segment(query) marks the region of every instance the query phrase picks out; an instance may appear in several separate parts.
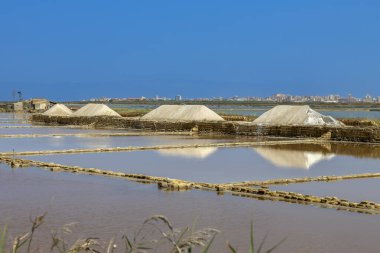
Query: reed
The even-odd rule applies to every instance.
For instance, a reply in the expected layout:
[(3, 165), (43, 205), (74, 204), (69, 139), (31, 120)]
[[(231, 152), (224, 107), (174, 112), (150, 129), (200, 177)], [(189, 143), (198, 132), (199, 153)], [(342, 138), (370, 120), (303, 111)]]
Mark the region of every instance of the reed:
[[(51, 241), (49, 246), (50, 252), (67, 253), (94, 252), (92, 253), (112, 253), (116, 252), (131, 253), (165, 252), (172, 253), (190, 253), (194, 252), (207, 253), (211, 250), (214, 240), (220, 231), (216, 229), (212, 228), (195, 229), (195, 223), (182, 229), (175, 228), (169, 220), (164, 216), (160, 215), (154, 215), (144, 221), (142, 225), (134, 232), (132, 236), (125, 233), (121, 237), (120, 243), (121, 247), (119, 248), (114, 238), (105, 243), (104, 240), (95, 237), (79, 238), (72, 243), (66, 241), (66, 236), (72, 233), (72, 229), (75, 223), (66, 224), (57, 231), (51, 232)], [(41, 252), (38, 248), (33, 246), (34, 237), (36, 232), (44, 222), (47, 213), (33, 219), (30, 231), (24, 234), (19, 235), (14, 238), (10, 248), (7, 244), (7, 237), (8, 235), (7, 226), (0, 230), (0, 253), (16, 253), (23, 252), (28, 253)], [(271, 253), (281, 245), (284, 240), (264, 251), (263, 249), (266, 237), (261, 241), (256, 252), (253, 228), (253, 222), (251, 222), (250, 235), (249, 253)], [(228, 242), (226, 251), (232, 253), (239, 252)]]

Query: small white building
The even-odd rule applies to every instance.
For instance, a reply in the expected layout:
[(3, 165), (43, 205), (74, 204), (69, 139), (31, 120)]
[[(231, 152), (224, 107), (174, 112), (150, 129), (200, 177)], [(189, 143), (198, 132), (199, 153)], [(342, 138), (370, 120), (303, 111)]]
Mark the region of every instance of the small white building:
[(46, 99), (32, 99), (31, 102), (31, 106), (33, 110), (47, 110), (49, 107), (50, 106), (50, 102)]
[(24, 106), (23, 102), (17, 102), (13, 104), (13, 107), (14, 111), (19, 112), (19, 111), (23, 111), (24, 110)]

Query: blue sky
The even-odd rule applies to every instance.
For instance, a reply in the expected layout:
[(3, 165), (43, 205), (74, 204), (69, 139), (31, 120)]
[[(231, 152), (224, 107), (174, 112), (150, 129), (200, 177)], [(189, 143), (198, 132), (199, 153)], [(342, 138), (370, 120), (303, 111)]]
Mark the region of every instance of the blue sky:
[(12, 99), (12, 89), (21, 90), (25, 97), (48, 97), (55, 100), (72, 100), (96, 97), (133, 97), (158, 95), (172, 97), (178, 94), (187, 97), (240, 96), (268, 96), (276, 92), (304, 95), (311, 94), (321, 95), (335, 93), (363, 96), (367, 93), (380, 96), (380, 1), (352, 0), (298, 0), (226, 1), (220, 0), (200, 1), (149, 1), (141, 0), (127, 1), (67, 0), (63, 1), (53, 0), (36, 1), (2, 0), (0, 6), (0, 100)]

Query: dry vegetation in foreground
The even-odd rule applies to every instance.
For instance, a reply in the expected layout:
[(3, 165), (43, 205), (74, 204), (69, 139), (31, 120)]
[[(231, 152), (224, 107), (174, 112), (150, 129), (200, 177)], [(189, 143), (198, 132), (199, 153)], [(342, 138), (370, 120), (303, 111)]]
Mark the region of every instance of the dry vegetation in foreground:
[[(127, 235), (122, 235), (120, 248), (116, 243), (114, 238), (105, 243), (101, 243), (101, 239), (91, 237), (78, 239), (71, 244), (64, 238), (71, 233), (73, 224), (64, 225), (60, 230), (51, 232), (50, 252), (69, 253), (89, 252), (98, 253), (102, 252), (107, 253), (121, 252), (128, 253), (168, 252), (171, 253), (190, 253), (196, 251), (203, 253), (207, 253), (211, 247), (216, 236), (221, 231), (211, 228), (206, 228), (198, 230), (194, 230), (194, 225), (180, 230), (173, 227), (169, 220), (165, 217), (161, 215), (156, 215), (146, 219), (139, 229), (133, 233), (132, 238)], [(10, 248), (7, 243), (8, 239), (7, 226), (0, 230), (0, 253), (17, 253), (22, 252), (31, 253), (42, 252), (38, 247), (34, 247), (33, 240), (36, 232), (44, 222), (46, 213), (33, 219), (30, 231), (24, 234), (16, 236), (12, 241)], [(267, 250), (263, 250), (266, 236), (256, 250), (254, 241), (253, 224), (251, 222), (249, 253), (269, 253), (274, 251), (284, 240), (281, 241)], [(235, 253), (239, 252), (228, 242), (226, 250), (231, 253)]]

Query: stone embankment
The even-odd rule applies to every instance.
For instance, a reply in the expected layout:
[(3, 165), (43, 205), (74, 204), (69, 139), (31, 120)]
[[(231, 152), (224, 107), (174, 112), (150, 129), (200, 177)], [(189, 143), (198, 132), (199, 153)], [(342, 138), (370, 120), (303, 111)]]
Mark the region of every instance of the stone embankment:
[(231, 185), (242, 186), (258, 186), (279, 185), (283, 185), (299, 183), (316, 182), (323, 182), (336, 181), (356, 179), (373, 178), (380, 178), (380, 173), (363, 173), (359, 174), (355, 174), (338, 176), (333, 175), (331, 176), (323, 176), (311, 177), (297, 178), (281, 179), (277, 179), (262, 181), (249, 181), (230, 183)]
[(380, 127), (374, 127), (338, 126), (315, 126), (293, 125), (264, 125), (233, 121), (217, 122), (200, 122), (188, 121), (176, 122), (154, 121), (141, 120), (137, 118), (98, 117), (70, 117), (48, 116), (37, 114), (31, 117), (33, 123), (49, 125), (68, 125), (83, 126), (97, 128), (137, 129), (148, 131), (183, 132), (191, 132), (203, 135), (215, 134), (222, 135), (249, 136), (269, 136), (299, 138), (320, 138), (339, 141), (366, 142), (380, 142)]
[(292, 192), (280, 191), (273, 191), (266, 187), (245, 187), (229, 184), (212, 184), (186, 181), (182, 180), (150, 176), (139, 174), (134, 174), (89, 168), (84, 168), (76, 166), (69, 166), (58, 164), (41, 162), (29, 160), (0, 156), (0, 162), (6, 163), (14, 167), (38, 167), (48, 169), (52, 171), (64, 171), (74, 173), (82, 173), (96, 175), (124, 178), (131, 180), (140, 182), (155, 183), (157, 184), (159, 188), (166, 190), (187, 190), (194, 189), (211, 190), (219, 193), (217, 194), (230, 193), (236, 196), (249, 197), (267, 200), (285, 201), (293, 203), (317, 205), (330, 208), (334, 208), (338, 210), (343, 210), (371, 214), (380, 214), (380, 204), (369, 201), (354, 202), (332, 196), (333, 197), (320, 197)]

